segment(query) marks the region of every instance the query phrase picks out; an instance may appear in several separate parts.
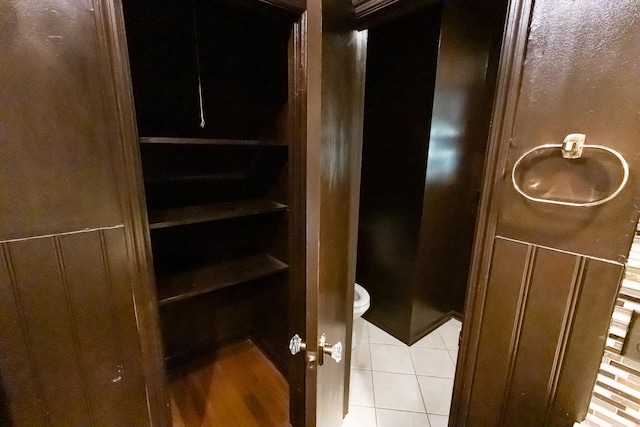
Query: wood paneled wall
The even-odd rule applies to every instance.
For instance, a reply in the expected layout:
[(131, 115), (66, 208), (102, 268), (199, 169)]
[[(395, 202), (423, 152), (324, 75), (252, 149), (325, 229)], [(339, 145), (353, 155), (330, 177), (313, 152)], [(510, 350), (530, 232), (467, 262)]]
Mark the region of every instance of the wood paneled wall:
[[(605, 342), (606, 333), (638, 215), (638, 170), (637, 115), (640, 56), (637, 43), (640, 27), (634, 25), (640, 6), (636, 1), (605, 4), (596, 0), (580, 1), (522, 0), (510, 2), (501, 62), (480, 217), (471, 276), (451, 418), (454, 425), (487, 426), (570, 426), (584, 418)], [(514, 165), (524, 153), (543, 144), (560, 144), (568, 133), (586, 133), (588, 144), (602, 144), (619, 152), (628, 161), (631, 173), (628, 183), (618, 196), (605, 204), (592, 207), (563, 206), (530, 201), (518, 194), (510, 181)], [(552, 173), (541, 174), (531, 182), (571, 191), (564, 168)], [(593, 185), (594, 194), (603, 190)]]
[(144, 378), (142, 374), (140, 346), (137, 333), (128, 270), (122, 267), (127, 257), (123, 228), (119, 226), (58, 235), (9, 241), (1, 243), (0, 262), (0, 333), (3, 351), (0, 361), (0, 372), (10, 406), (13, 425), (145, 425), (147, 418)]
[(122, 29), (117, 1), (86, 2), (10, 0), (0, 2), (0, 187), (0, 406), (0, 424), (4, 426), (59, 425), (137, 425), (162, 424), (164, 380), (159, 357), (155, 308), (144, 291), (149, 272), (142, 244), (141, 200), (132, 163), (123, 159), (135, 157), (134, 146), (127, 146), (135, 137), (135, 129), (125, 121), (134, 117), (124, 91), (117, 96), (115, 86), (128, 79), (116, 28)]
[(601, 355), (593, 350), (604, 346), (608, 321), (614, 302), (609, 297), (611, 287), (602, 284), (619, 282), (623, 269), (621, 264), (601, 260), (498, 237), (495, 243), (480, 334), (480, 340), (469, 410), (469, 425), (531, 426), (571, 424), (580, 414), (590, 397), (591, 377), (583, 372), (583, 366), (596, 366)]

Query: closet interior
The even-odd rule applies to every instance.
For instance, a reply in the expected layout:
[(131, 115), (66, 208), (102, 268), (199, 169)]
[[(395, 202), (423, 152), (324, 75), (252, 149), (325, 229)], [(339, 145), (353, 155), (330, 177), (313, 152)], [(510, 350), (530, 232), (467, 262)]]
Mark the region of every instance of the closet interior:
[(174, 367), (250, 337), (286, 376), (288, 359), (290, 284), (305, 282), (292, 279), (303, 260), (293, 258), (292, 248), (299, 244), (299, 203), (293, 175), (300, 172), (295, 160), (300, 149), (293, 129), (296, 113), (293, 91), (293, 28), (299, 17), (287, 10), (257, 2), (208, 0), (170, 1), (125, 0), (124, 10), (144, 183), (166, 368)]

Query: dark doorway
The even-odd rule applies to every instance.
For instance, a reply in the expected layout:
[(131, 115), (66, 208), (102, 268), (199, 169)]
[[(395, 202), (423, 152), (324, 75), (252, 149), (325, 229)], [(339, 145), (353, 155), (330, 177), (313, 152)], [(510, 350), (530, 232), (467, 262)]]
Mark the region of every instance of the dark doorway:
[(370, 28), (367, 63), (357, 279), (371, 294), (371, 307), (364, 317), (407, 344), (413, 343), (452, 317), (460, 318), (463, 310), (491, 114), (506, 5), (498, 4), (481, 8), (461, 2), (447, 3), (438, 2), (406, 15)]

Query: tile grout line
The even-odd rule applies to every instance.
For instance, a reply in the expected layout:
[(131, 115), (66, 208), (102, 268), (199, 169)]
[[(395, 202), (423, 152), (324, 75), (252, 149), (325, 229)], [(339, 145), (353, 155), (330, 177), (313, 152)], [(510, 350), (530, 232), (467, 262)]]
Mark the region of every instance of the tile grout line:
[[(417, 414), (425, 414), (428, 425), (432, 426), (432, 421), (426, 405), (423, 391), (420, 386), (419, 377), (425, 377), (440, 378), (450, 380), (452, 379), (448, 377), (441, 377), (429, 375), (419, 375), (417, 374), (414, 356), (411, 350), (412, 346), (409, 346), (403, 343), (399, 344), (386, 342), (372, 343), (377, 345), (403, 347), (408, 349), (413, 372), (408, 374), (413, 376), (417, 383), (423, 408), (423, 411), (418, 411), (382, 408), (378, 408), (375, 395), (375, 388), (373, 376), (374, 372), (380, 372), (400, 374), (405, 374), (400, 372), (375, 371), (373, 365), (373, 353), (370, 335), (370, 323), (365, 320), (364, 324), (367, 336), (367, 343), (369, 354), (368, 358), (369, 364), (369, 369), (364, 369), (370, 372), (374, 416), (375, 420), (375, 427), (379, 425), (378, 409), (382, 409)], [(452, 351), (457, 351), (450, 348), (439, 330), (436, 329), (437, 335), (444, 346), (442, 349), (436, 344), (437, 347), (430, 346), (418, 347), (415, 348), (423, 348), (435, 350), (445, 350), (455, 369), (457, 360), (453, 358)], [(446, 415), (433, 413), (434, 416), (441, 417)], [(379, 341), (388, 341), (383, 337), (379, 337)], [(361, 341), (358, 345), (364, 345)]]
[(418, 389), (420, 393), (420, 397), (424, 408), (424, 413), (426, 417), (428, 426), (431, 427), (431, 420), (429, 419), (427, 406), (425, 400), (423, 391), (419, 381), (418, 377), (414, 360), (414, 356), (412, 352), (411, 351), (411, 346), (408, 346), (411, 360), (413, 368), (415, 380), (418, 385)]
[(367, 338), (367, 344), (369, 351), (369, 366), (371, 374), (371, 383), (372, 391), (373, 405), (374, 417), (376, 425), (372, 427), (377, 427), (378, 423), (378, 414), (375, 393), (375, 384), (373, 376), (373, 366), (371, 346), (370, 337), (369, 323), (364, 319), (366, 328)]

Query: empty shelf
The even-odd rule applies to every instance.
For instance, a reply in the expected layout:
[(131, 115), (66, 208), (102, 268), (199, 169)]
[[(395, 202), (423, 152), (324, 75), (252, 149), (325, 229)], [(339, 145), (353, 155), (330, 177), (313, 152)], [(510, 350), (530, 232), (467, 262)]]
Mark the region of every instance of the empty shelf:
[(140, 143), (147, 144), (181, 144), (204, 145), (281, 145), (285, 145), (281, 142), (268, 140), (256, 140), (234, 139), (216, 139), (194, 138), (159, 137), (140, 137)]
[(149, 211), (149, 221), (151, 229), (155, 229), (212, 221), (263, 214), (286, 210), (288, 206), (276, 202), (264, 199), (255, 199), (232, 202), (228, 202), (204, 205), (173, 208)]
[(160, 305), (178, 301), (195, 296), (252, 280), (268, 276), (288, 269), (288, 265), (281, 261), (267, 254), (259, 254), (210, 265), (165, 276), (160, 275), (156, 278), (158, 291), (158, 297)]
[(178, 184), (189, 185), (201, 183), (218, 182), (226, 182), (246, 180), (246, 175), (243, 173), (228, 173), (226, 174), (194, 175), (174, 176), (149, 177), (145, 177), (145, 183), (148, 185), (155, 185)]

